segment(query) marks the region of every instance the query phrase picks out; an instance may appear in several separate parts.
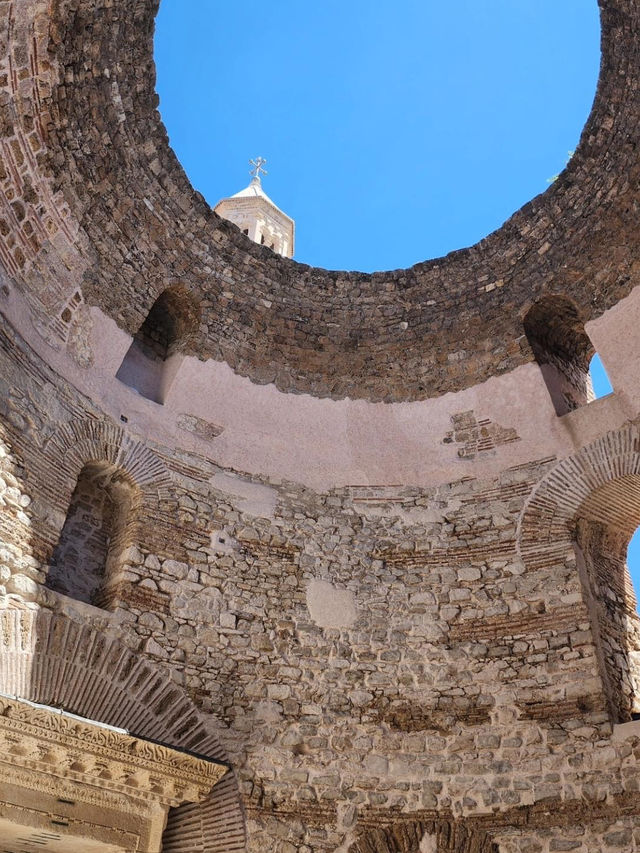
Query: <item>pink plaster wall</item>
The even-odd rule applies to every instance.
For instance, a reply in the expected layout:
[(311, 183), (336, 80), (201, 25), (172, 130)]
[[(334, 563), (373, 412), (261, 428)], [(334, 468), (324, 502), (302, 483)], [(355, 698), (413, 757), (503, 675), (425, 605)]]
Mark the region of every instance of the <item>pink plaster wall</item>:
[[(91, 308), (93, 367), (81, 368), (64, 349), (54, 350), (33, 330), (26, 305), (13, 292), (2, 308), (13, 325), (54, 369), (101, 405), (117, 421), (127, 417), (129, 430), (141, 437), (199, 452), (222, 467), (266, 477), (274, 481), (291, 480), (322, 490), (341, 485), (401, 484), (428, 487), (466, 477), (490, 476), (510, 466), (553, 455), (560, 457), (640, 413), (640, 387), (632, 367), (640, 357), (640, 288), (586, 328), (604, 361), (617, 393), (558, 418), (538, 366), (532, 363), (472, 388), (426, 401), (389, 404), (350, 400), (335, 401), (279, 392), (273, 385), (261, 386), (235, 374), (226, 364), (175, 355), (167, 367), (164, 406), (146, 399), (114, 378), (132, 339), (96, 308)], [(459, 455), (460, 444), (442, 442), (452, 427), (452, 415), (470, 410), (502, 427), (515, 429), (521, 439), (466, 459)], [(207, 441), (179, 427), (176, 419), (185, 412), (223, 427), (220, 437)]]

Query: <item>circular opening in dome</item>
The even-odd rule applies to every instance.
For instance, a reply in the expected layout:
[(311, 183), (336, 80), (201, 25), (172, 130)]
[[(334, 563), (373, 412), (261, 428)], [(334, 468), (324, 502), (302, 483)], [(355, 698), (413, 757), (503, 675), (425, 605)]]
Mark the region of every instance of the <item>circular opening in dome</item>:
[(263, 187), (273, 201), (296, 221), (296, 260), (325, 268), (370, 270), (404, 267), (474, 244), (497, 228), (527, 201), (544, 190), (571, 157), (591, 108), (599, 70), (599, 21), (597, 0), (460, 0), (445, 4), (416, 0), (303, 3), (285, 0), (272, 7), (250, 0), (241, 3), (204, 3), (200, 0), (162, 0), (157, 21), (155, 52), (160, 109), (174, 149), (192, 183), (212, 206), (248, 185), (248, 159), (261, 154), (269, 160)]

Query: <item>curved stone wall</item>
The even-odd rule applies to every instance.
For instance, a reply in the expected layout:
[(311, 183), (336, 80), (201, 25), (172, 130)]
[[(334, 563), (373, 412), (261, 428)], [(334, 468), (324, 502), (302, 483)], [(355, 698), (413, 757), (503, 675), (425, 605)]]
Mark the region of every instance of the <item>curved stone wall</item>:
[[(638, 14), (634, 0), (610, 0), (602, 5), (603, 50), (602, 75), (593, 112), (571, 165), (554, 186), (513, 217), (503, 228), (473, 248), (402, 271), (375, 274), (331, 273), (294, 264), (248, 241), (234, 227), (216, 217), (190, 187), (170, 148), (156, 109), (152, 53), (154, 0), (104, 3), (59, 0), (49, 21), (45, 4), (6, 4), (5, 22), (14, 47), (6, 79), (5, 146), (10, 155), (3, 183), (14, 193), (5, 227), (22, 230), (22, 242), (6, 249), (11, 271), (25, 281), (39, 282), (39, 299), (60, 315), (78, 290), (133, 335), (162, 290), (178, 283), (192, 291), (202, 309), (201, 333), (188, 350), (199, 357), (221, 360), (258, 383), (273, 382), (282, 390), (390, 401), (420, 399), (467, 387), (533, 359), (523, 338), (522, 317), (537, 294), (560, 291), (576, 301), (585, 321), (598, 316), (631, 290), (636, 274), (634, 183), (636, 179)], [(16, 109), (22, 118), (17, 128), (13, 120)]]
[[(211, 214), (191, 189), (171, 153), (156, 111), (150, 50), (155, 4), (141, 0), (7, 0), (0, 9), (8, 51), (3, 62), (0, 252), (0, 594), (4, 670), (9, 691), (115, 722), (214, 748), (197, 722), (203, 714), (221, 721), (216, 733), (236, 776), (211, 810), (186, 808), (175, 815), (165, 837), (166, 851), (240, 849), (279, 853), (366, 851), (485, 853), (616, 852), (637, 846), (640, 730), (636, 722), (640, 627), (622, 553), (640, 513), (638, 474), (640, 288), (636, 285), (637, 129), (637, 44), (640, 10), (631, 0), (603, 1), (603, 71), (594, 112), (570, 167), (556, 185), (478, 247), (404, 272), (363, 276), (309, 270), (272, 255)], [(124, 478), (133, 490), (117, 553), (101, 538), (109, 598), (78, 601), (47, 586), (57, 542), (71, 543), (74, 489), (86, 466)], [(200, 328), (162, 363), (162, 406), (115, 378), (147, 311), (167, 288), (192, 293)], [(563, 316), (549, 335), (538, 327), (548, 308), (529, 314), (530, 347), (522, 320), (543, 290), (562, 292)], [(594, 348), (602, 356), (616, 391), (591, 403), (583, 371)], [(578, 354), (556, 349), (567, 328), (581, 347)], [(126, 663), (110, 693), (111, 652)], [(28, 623), (42, 630), (37, 654), (19, 644), (35, 640)], [(79, 526), (101, 523), (89, 511)]]

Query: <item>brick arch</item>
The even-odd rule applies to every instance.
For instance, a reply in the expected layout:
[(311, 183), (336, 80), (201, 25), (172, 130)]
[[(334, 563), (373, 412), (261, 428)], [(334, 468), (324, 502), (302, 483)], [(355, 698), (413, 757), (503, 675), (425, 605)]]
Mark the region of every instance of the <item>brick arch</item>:
[[(225, 751), (210, 721), (205, 721), (186, 694), (173, 680), (169, 671), (126, 648), (119, 640), (92, 627), (44, 610), (5, 610), (0, 613), (0, 691), (24, 699), (61, 708), (90, 719), (127, 729), (135, 735), (193, 751), (218, 760), (227, 760)], [(230, 771), (215, 788), (205, 803), (186, 806), (171, 812), (163, 841), (163, 853), (185, 853), (196, 850), (206, 853), (240, 853), (246, 846), (244, 816), (234, 773)]]
[(562, 556), (571, 545), (576, 520), (581, 516), (610, 523), (630, 535), (640, 523), (640, 490), (638, 478), (640, 474), (640, 429), (634, 424), (620, 430), (608, 433), (556, 465), (538, 485), (524, 507), (518, 524), (517, 545), (519, 553), (528, 568), (536, 568)]
[(113, 423), (83, 419), (77, 419), (61, 426), (48, 442), (47, 451), (53, 464), (58, 466), (70, 476), (76, 477), (86, 463), (94, 461), (104, 461), (119, 467), (143, 493), (158, 500), (168, 498), (170, 494), (171, 478), (167, 468), (157, 456), (142, 444), (130, 436), (120, 427)]
[(432, 849), (440, 853), (497, 853), (498, 849), (486, 831), (469, 826), (464, 821), (444, 820), (431, 820), (427, 821), (402, 821), (386, 826), (370, 828), (362, 833), (358, 839), (349, 849), (349, 853), (420, 853), (422, 840), (426, 837), (431, 840)]
[[(46, 504), (66, 511), (79, 477), (86, 465), (94, 463), (104, 463), (118, 470), (128, 482), (134, 493), (130, 525), (131, 539), (137, 538), (138, 527), (148, 516), (156, 517), (160, 509), (160, 504), (175, 501), (172, 478), (164, 463), (149, 449), (126, 433), (120, 426), (112, 422), (86, 419), (76, 419), (60, 426), (44, 448), (53, 471), (58, 472), (54, 478), (41, 477), (33, 484), (39, 489)], [(58, 536), (60, 530), (51, 532)]]
[(60, 426), (46, 444), (45, 451), (50, 473), (45, 477), (37, 470), (29, 472), (32, 490), (38, 494), (42, 506), (55, 508), (57, 523), (42, 523), (37, 530), (40, 540), (37, 545), (43, 564), (50, 567), (47, 578), (49, 588), (77, 597), (73, 592), (59, 586), (55, 571), (50, 565), (60, 545), (78, 486), (88, 470), (97, 470), (97, 475), (118, 478), (125, 489), (127, 506), (120, 517), (118, 538), (105, 563), (104, 587), (95, 591), (91, 601), (110, 610), (118, 596), (120, 571), (128, 547), (141, 541), (144, 530), (155, 530), (154, 520), (177, 507), (171, 474), (161, 459), (114, 422), (86, 419), (73, 420)]

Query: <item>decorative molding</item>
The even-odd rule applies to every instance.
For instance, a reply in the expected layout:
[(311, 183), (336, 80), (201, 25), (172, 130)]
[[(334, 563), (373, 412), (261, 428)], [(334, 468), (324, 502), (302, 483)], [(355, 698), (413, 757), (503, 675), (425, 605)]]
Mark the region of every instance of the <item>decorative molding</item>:
[[(0, 691), (46, 705), (61, 707), (87, 718), (132, 731), (141, 737), (169, 744), (220, 761), (226, 761), (226, 754), (212, 727), (212, 721), (206, 721), (162, 665), (148, 660), (125, 647), (115, 638), (86, 623), (80, 624), (65, 616), (42, 610), (0, 610)], [(191, 853), (195, 846), (204, 853), (242, 853), (246, 844), (245, 819), (235, 775), (231, 770), (220, 780), (204, 803), (187, 804), (171, 812), (163, 838), (163, 853)]]
[(0, 764), (6, 765), (3, 777), (10, 779), (13, 766), (23, 767), (48, 776), (65, 777), (122, 792), (132, 797), (160, 803), (166, 807), (175, 807), (186, 802), (202, 802), (229, 768), (212, 760), (205, 760), (171, 748), (134, 737), (121, 730), (79, 719), (43, 706), (36, 706), (5, 697), (0, 697)]

